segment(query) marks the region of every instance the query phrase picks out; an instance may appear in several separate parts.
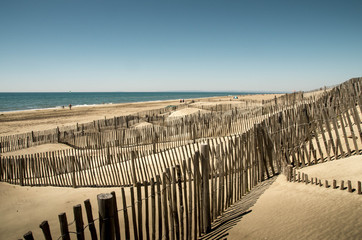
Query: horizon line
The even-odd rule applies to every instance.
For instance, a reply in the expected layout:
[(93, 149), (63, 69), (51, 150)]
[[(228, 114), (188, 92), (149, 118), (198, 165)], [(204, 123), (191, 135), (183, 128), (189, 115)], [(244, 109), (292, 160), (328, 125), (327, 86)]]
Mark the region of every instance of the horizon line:
[(225, 90), (221, 91), (217, 90), (212, 90), (208, 91), (202, 90), (168, 90), (166, 91), (4, 91), (0, 91), (0, 93), (257, 93), (261, 93), (280, 94), (293, 92), (295, 91), (275, 91), (245, 90), (241, 91), (231, 90)]

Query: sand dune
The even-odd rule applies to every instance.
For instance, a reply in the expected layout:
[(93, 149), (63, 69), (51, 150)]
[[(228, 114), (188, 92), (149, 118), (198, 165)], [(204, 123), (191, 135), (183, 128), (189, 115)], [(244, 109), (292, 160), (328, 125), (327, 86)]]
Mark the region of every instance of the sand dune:
[(133, 126), (133, 127), (137, 129), (141, 129), (145, 127), (150, 127), (154, 125), (151, 123), (146, 122), (142, 122), (140, 123), (139, 123)]
[(200, 112), (202, 115), (202, 113), (206, 113), (209, 112), (209, 111), (196, 108), (185, 108), (174, 112), (170, 114), (168, 118), (172, 118), (181, 117), (193, 114), (196, 114)]
[(38, 153), (55, 151), (69, 149), (73, 149), (69, 146), (64, 144), (58, 143), (50, 143), (48, 144), (44, 144), (37, 146), (31, 147), (24, 149), (19, 150), (10, 152), (2, 153), (2, 156), (16, 156), (30, 154), (34, 154)]
[[(330, 188), (326, 188), (308, 184), (287, 182), (285, 176), (281, 175), (265, 192), (251, 209), (251, 212), (245, 215), (236, 226), (230, 230), (227, 239), (340, 239), (361, 239), (362, 233), (362, 220), (361, 216), (362, 208), (362, 196), (355, 192), (351, 193)], [(317, 165), (303, 169), (303, 172), (307, 172), (311, 175), (315, 174), (323, 178), (336, 177), (362, 180), (362, 156), (355, 156), (349, 158), (338, 160), (328, 163)]]
[(311, 166), (306, 168), (300, 169), (300, 172), (306, 173), (310, 177), (316, 177), (320, 179), (327, 180), (331, 183), (334, 179), (338, 181), (342, 180), (346, 181), (348, 180), (352, 181), (352, 184), (356, 184), (357, 181), (362, 181), (362, 158), (361, 154), (356, 156), (353, 156), (346, 158), (333, 161), (327, 162), (320, 164)]

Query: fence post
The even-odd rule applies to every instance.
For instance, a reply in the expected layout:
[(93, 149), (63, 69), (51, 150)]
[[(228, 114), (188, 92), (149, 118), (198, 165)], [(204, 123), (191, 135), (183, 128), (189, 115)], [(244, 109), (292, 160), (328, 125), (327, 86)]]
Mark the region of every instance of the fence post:
[(97, 237), (96, 230), (94, 222), (92, 213), (91, 204), (89, 199), (88, 199), (84, 201), (85, 208), (88, 222), (89, 228), (90, 233), (91, 237), (92, 240), (97, 240)]
[(121, 190), (122, 198), (123, 209), (124, 221), (125, 237), (126, 239), (130, 239), (130, 236), (129, 221), (127, 207), (126, 199), (125, 194), (124, 188), (122, 186)]
[(135, 186), (137, 182), (136, 171), (135, 161), (136, 157), (136, 153), (137, 152), (133, 151), (131, 153), (131, 164), (132, 168), (133, 182), (134, 186)]
[(34, 240), (33, 236), (31, 231), (30, 231), (25, 234), (23, 235), (25, 236), (23, 236), (25, 240)]
[[(168, 210), (167, 201), (167, 192), (166, 173), (164, 172), (162, 176), (163, 176), (162, 181), (162, 203), (164, 223), (165, 230), (164, 231), (166, 240), (170, 239), (169, 222)], [(158, 183), (160, 180), (159, 176), (157, 179)], [(172, 218), (171, 220), (173, 221)]]
[(154, 240), (155, 240), (156, 236), (156, 207), (155, 190), (155, 185), (154, 178), (152, 177), (150, 182), (151, 188), (151, 220), (152, 224), (151, 229), (151, 239)]
[(67, 220), (66, 213), (62, 213), (58, 215), (59, 220), (60, 224), (60, 228), (62, 237), (62, 240), (70, 240), (69, 230), (68, 228), (68, 224)]
[(287, 181), (292, 182), (293, 176), (293, 166), (291, 165), (287, 165)]
[(157, 137), (155, 132), (153, 132), (154, 135), (152, 145), (153, 143), (153, 154), (156, 154), (157, 150), (156, 147), (157, 147), (156, 143), (157, 145)]
[(24, 157), (22, 157), (18, 160), (20, 160), (20, 186), (24, 186), (24, 173), (25, 175), (24, 166)]
[(348, 190), (348, 192), (352, 192), (352, 187), (351, 182), (349, 179), (347, 182)]
[(121, 239), (120, 236), (120, 227), (119, 222), (118, 211), (116, 198), (116, 194), (113, 190), (111, 193), (113, 197), (113, 202), (114, 210), (113, 217), (114, 215), (115, 232), (116, 240), (120, 240)]
[(60, 136), (60, 131), (58, 125), (56, 129), (56, 135), (57, 141), (59, 144)]
[(135, 240), (138, 240), (138, 233), (137, 228), (136, 213), (135, 206), (134, 191), (133, 187), (128, 188), (130, 189), (131, 199), (131, 206), (132, 216), (133, 228), (133, 232), (134, 236), (133, 236)]
[(210, 232), (211, 228), (210, 206), (210, 202), (209, 183), (209, 145), (204, 143), (205, 144), (201, 144), (201, 157), (202, 171), (203, 191), (204, 206), (203, 207), (203, 220), (204, 228), (203, 228), (205, 232), (206, 233)]
[(39, 227), (42, 229), (44, 236), (45, 240), (50, 240), (52, 239), (50, 230), (49, 225), (47, 221), (43, 221), (40, 225)]
[(113, 240), (115, 237), (114, 220), (114, 216), (113, 195), (108, 193), (106, 194), (101, 194), (97, 195), (98, 206), (99, 212), (99, 223), (100, 239), (103, 240)]
[(341, 183), (340, 190), (344, 190), (344, 180), (342, 180)]
[(72, 184), (73, 188), (76, 188), (76, 184), (75, 173), (75, 158), (74, 156), (70, 156), (71, 163), (72, 169)]
[(77, 239), (80, 240), (84, 240), (84, 225), (83, 221), (81, 205), (79, 204), (73, 207), (74, 216), (76, 224)]
[(143, 239), (143, 223), (142, 218), (143, 220), (142, 213), (142, 204), (141, 187), (141, 183), (139, 182), (136, 183), (137, 199), (137, 210), (138, 234), (138, 239), (141, 240)]

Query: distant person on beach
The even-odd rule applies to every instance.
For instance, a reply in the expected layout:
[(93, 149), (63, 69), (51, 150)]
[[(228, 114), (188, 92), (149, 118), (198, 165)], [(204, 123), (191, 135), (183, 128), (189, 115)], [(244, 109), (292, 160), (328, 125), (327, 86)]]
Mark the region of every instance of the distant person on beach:
[(70, 103), (69, 106), (70, 111), (72, 106)]

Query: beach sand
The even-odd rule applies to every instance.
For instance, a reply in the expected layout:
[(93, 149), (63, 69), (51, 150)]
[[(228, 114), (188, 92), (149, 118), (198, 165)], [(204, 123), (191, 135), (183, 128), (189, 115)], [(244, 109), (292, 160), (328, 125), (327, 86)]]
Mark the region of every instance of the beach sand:
[[(276, 181), (264, 193), (250, 210), (252, 211), (245, 215), (238, 224), (229, 231), (228, 239), (345, 239), (361, 239), (362, 233), (362, 219), (360, 215), (362, 208), (362, 195), (356, 194), (357, 181), (362, 181), (362, 155), (356, 155), (349, 157), (321, 163), (296, 170), (302, 173), (308, 174), (309, 180), (317, 178), (322, 180), (322, 187), (310, 184), (298, 183), (289, 183), (284, 175), (278, 176)], [(337, 180), (338, 188), (342, 179), (347, 187), (347, 180), (352, 181), (352, 187), (355, 191), (350, 194), (347, 190), (341, 191), (340, 189), (325, 188), (324, 183), (327, 179), (330, 186), (333, 180)], [(341, 144), (345, 150), (346, 146), (344, 138)], [(338, 129), (339, 135), (342, 136), (342, 129)], [(359, 148), (360, 150), (360, 139), (357, 137)], [(357, 128), (354, 124), (354, 131), (358, 132)], [(353, 146), (349, 137), (349, 145)], [(333, 130), (333, 138), (335, 138), (335, 134)], [(324, 150), (324, 156), (326, 156), (325, 148)], [(346, 133), (350, 136), (350, 132)], [(322, 141), (321, 136), (318, 137)]]
[[(361, 216), (362, 208), (362, 196), (357, 194), (356, 192), (350, 193), (346, 190), (342, 191), (338, 189), (327, 188), (309, 184), (288, 182), (287, 183), (285, 175), (279, 175), (277, 179), (264, 193), (250, 210), (252, 211), (245, 215), (229, 232), (227, 239), (311, 239), (361, 239), (362, 233), (362, 220)], [(354, 180), (354, 185), (356, 179), (362, 180), (362, 156), (359, 155), (326, 163), (320, 164), (302, 169), (303, 172), (308, 173), (312, 176), (328, 180), (331, 176), (345, 180)]]
[(3, 153), (0, 155), (5, 156), (19, 156), (29, 154), (33, 154), (45, 152), (49, 152), (61, 150), (72, 149), (70, 146), (60, 143), (47, 143), (49, 144), (44, 144), (36, 146), (18, 150), (10, 152)]
[[(362, 197), (355, 192), (350, 193), (346, 190), (342, 191), (338, 189), (326, 188), (308, 184), (287, 182), (285, 175), (280, 175), (274, 182), (260, 197), (255, 204), (228, 233), (227, 239), (359, 239), (362, 233), (362, 220), (360, 216), (362, 209)], [(121, 210), (120, 193), (120, 188), (81, 188), (37, 187), (22, 187), (5, 183), (0, 183), (0, 211), (1, 215), (0, 222), (0, 239), (15, 239), (20, 237), (29, 230), (33, 231), (35, 239), (42, 239), (42, 234), (38, 225), (44, 220), (48, 220), (54, 238), (60, 236), (58, 214), (66, 212), (70, 224), (73, 220), (73, 206), (81, 203), (83, 210), (83, 217), (85, 218), (83, 201), (90, 198), (93, 208), (93, 217), (98, 218), (96, 204), (97, 194), (115, 191), (117, 195), (117, 204)], [(355, 156), (312, 166), (310, 171), (305, 167), (302, 172), (309, 172), (322, 179), (327, 178), (331, 172), (335, 173), (345, 180), (362, 178), (362, 156)], [(125, 189), (127, 202), (130, 203), (129, 187)], [(70, 226), (70, 231), (74, 231), (74, 224)], [(122, 214), (120, 214), (121, 223), (123, 222)], [(89, 231), (85, 230), (88, 237)]]
[[(3, 136), (34, 131), (41, 131), (66, 126), (90, 122), (106, 118), (112, 118), (116, 116), (123, 116), (149, 110), (164, 108), (169, 105), (191, 104), (191, 100), (185, 100), (185, 103), (179, 103), (179, 100), (171, 100), (167, 101), (140, 102), (134, 103), (108, 104), (90, 106), (85, 106), (73, 107), (70, 111), (68, 107), (64, 109), (59, 108), (55, 109), (32, 110), (11, 112), (0, 112), (0, 136)], [(276, 95), (277, 97), (283, 94), (258, 94), (256, 95), (247, 95), (239, 96), (239, 99), (232, 99), (232, 96), (192, 99), (200, 106), (204, 105), (230, 104), (234, 103), (236, 104), (246, 100), (254, 100), (260, 102), (263, 100), (272, 99)]]
[[(230, 230), (227, 239), (358, 239), (362, 234), (362, 221), (360, 215), (362, 208), (362, 197), (355, 192), (353, 193), (316, 186), (287, 182), (284, 175), (280, 175), (258, 200), (249, 213), (242, 217), (238, 224)], [(68, 215), (68, 223), (73, 222), (73, 207), (77, 204), (83, 204), (83, 200), (90, 199), (93, 207), (93, 217), (97, 218), (96, 198), (97, 194), (115, 191), (120, 201), (120, 188), (81, 188), (37, 187), (22, 187), (5, 183), (0, 183), (0, 239), (18, 239), (29, 230), (33, 231), (35, 239), (43, 239), (39, 224), (44, 220), (48, 219), (53, 238), (57, 238), (60, 232), (58, 214), (64, 212)], [(177, 100), (157, 102), (104, 105), (88, 107), (76, 107), (71, 110), (65, 109), (42, 110), (2, 113), (0, 120), (0, 135), (6, 135), (31, 131), (44, 130), (58, 126), (70, 125), (116, 116), (130, 114), (145, 110), (180, 104)], [(312, 177), (324, 179), (362, 180), (362, 156), (354, 156), (301, 169), (301, 171), (307, 173)], [(60, 144), (47, 144), (9, 153), (12, 155), (66, 149), (70, 147)], [(213, 104), (241, 103), (237, 100), (231, 100), (231, 97), (203, 99), (195, 102), (199, 105), (209, 106)], [(256, 95), (252, 98), (257, 101), (274, 98), (274, 94), (270, 95)], [(179, 112), (174, 115), (191, 114), (193, 110), (189, 112)], [(129, 189), (127, 188), (125, 197), (129, 200)], [(71, 232), (75, 230), (73, 223), (70, 227)], [(150, 124), (142, 123), (138, 127)], [(83, 218), (86, 218), (83, 206)], [(89, 231), (85, 230), (86, 233), (89, 239)], [(118, 202), (119, 210), (122, 203)], [(251, 98), (250, 95), (243, 98)]]
[(209, 111), (196, 108), (190, 108), (192, 107), (188, 108), (187, 108), (176, 111), (170, 114), (170, 115), (171, 116), (167, 117), (171, 119), (181, 117), (188, 115), (198, 114), (198, 113), (202, 114), (204, 113), (208, 113)]
[[(83, 204), (83, 200), (90, 199), (93, 206), (94, 219), (98, 217), (96, 210), (96, 195), (102, 193), (108, 193), (114, 190), (120, 197), (120, 188), (79, 188), (75, 189), (71, 188), (47, 187), (21, 187), (17, 185), (11, 185), (7, 183), (0, 183), (0, 239), (15, 239), (19, 238), (28, 231), (32, 229), (35, 239), (42, 239), (43, 237), (38, 225), (44, 220), (48, 220), (54, 238), (60, 236), (58, 214), (65, 211), (67, 214), (69, 223), (73, 221), (73, 207), (77, 204)], [(70, 111), (68, 108), (62, 109), (50, 109), (7, 112), (0, 113), (0, 136), (3, 136), (34, 131), (41, 131), (69, 125), (73, 125), (77, 123), (85, 123), (100, 119), (109, 118), (131, 114), (148, 110), (158, 109), (171, 105), (177, 105), (182, 104), (177, 100), (172, 100), (168, 101), (142, 102), (134, 103), (108, 104), (93, 106), (85, 106), (73, 107)], [(250, 99), (260, 102), (263, 100), (274, 98), (274, 95), (263, 94), (261, 95), (253, 95), (241, 96), (235, 100), (230, 96), (198, 99), (194, 99), (195, 103), (199, 107), (205, 105), (209, 106), (221, 104), (240, 104), (243, 100), (239, 99)], [(71, 148), (63, 144), (45, 144), (42, 145), (3, 154), (2, 156), (19, 155), (66, 149)], [(174, 115), (178, 117), (198, 112), (201, 109), (190, 106), (190, 109), (186, 109), (179, 111), (175, 111)], [(135, 128), (144, 126), (150, 124), (145, 123), (141, 123)], [(129, 190), (127, 187), (126, 191), (127, 199), (129, 199)], [(191, 100), (185, 100), (186, 104), (191, 104)], [(86, 218), (85, 211), (82, 218)]]
[[(6, 183), (0, 183), (0, 211), (1, 215), (0, 220), (0, 239), (19, 239), (27, 232), (31, 230), (35, 239), (44, 239), (43, 235), (39, 227), (40, 223), (46, 219), (49, 223), (53, 239), (57, 239), (60, 235), (58, 214), (65, 212), (69, 223), (73, 222), (73, 205), (82, 204), (84, 222), (86, 222), (86, 215), (83, 202), (89, 198), (92, 205), (93, 215), (94, 219), (98, 218), (97, 205), (97, 195), (101, 193), (109, 193), (114, 190), (117, 196), (121, 196), (120, 188), (79, 188), (75, 189), (71, 188), (49, 187), (21, 187), (17, 185), (13, 185)], [(127, 198), (130, 202), (129, 189), (126, 190)], [(69, 227), (70, 231), (75, 231), (74, 224)], [(118, 200), (117, 205), (121, 207), (120, 197), (117, 197)], [(86, 233), (87, 239), (90, 239), (89, 232), (87, 229)], [(75, 235), (70, 236), (73, 240)]]

